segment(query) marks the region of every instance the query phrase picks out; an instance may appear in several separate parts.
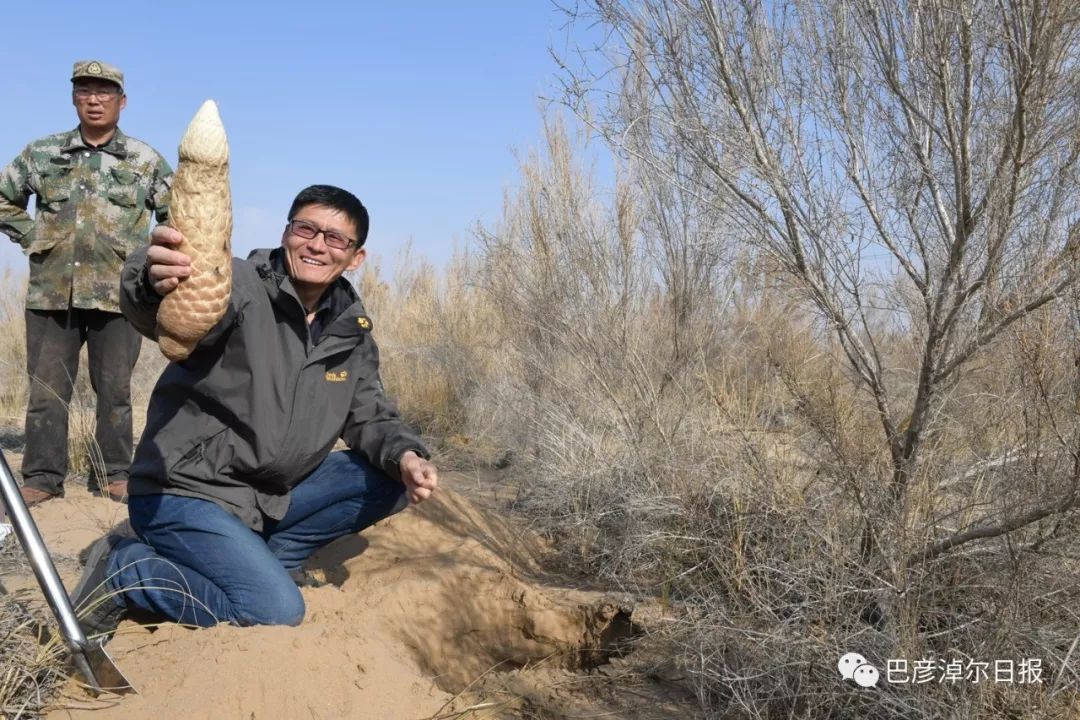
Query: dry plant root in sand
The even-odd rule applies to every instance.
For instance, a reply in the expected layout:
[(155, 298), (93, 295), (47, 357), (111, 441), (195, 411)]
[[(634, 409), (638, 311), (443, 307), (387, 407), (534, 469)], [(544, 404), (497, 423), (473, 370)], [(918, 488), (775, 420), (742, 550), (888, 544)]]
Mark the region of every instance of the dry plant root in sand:
[(232, 212), (228, 173), (229, 154), (226, 134), (215, 103), (208, 99), (200, 108), (186, 130), (179, 147), (179, 162), (171, 192), (169, 224), (181, 233), (184, 239), (178, 250), (191, 258), (191, 274), (162, 300), (157, 314), (158, 342), (162, 353), (172, 361), (186, 359), (197, 344), (222, 317), (227, 307), (231, 290), (231, 250)]

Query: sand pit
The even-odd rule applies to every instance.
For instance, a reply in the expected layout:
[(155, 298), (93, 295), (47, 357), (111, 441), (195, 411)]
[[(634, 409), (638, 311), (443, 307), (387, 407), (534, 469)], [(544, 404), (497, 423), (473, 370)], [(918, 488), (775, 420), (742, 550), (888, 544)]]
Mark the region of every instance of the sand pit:
[[(309, 610), (301, 627), (195, 629), (124, 621), (108, 649), (140, 694), (121, 698), (93, 698), (71, 681), (48, 718), (315, 718), (448, 718), (470, 705), (485, 705), (485, 717), (524, 717), (523, 704), (535, 704), (553, 683), (563, 686), (571, 677), (607, 677), (637, 630), (626, 597), (570, 589), (544, 576), (539, 560), (545, 551), (542, 541), (498, 513), (482, 509), (452, 489), (465, 481), (451, 473), (436, 497), (356, 536), (340, 540), (313, 557), (308, 567), (329, 584), (302, 590)], [(78, 578), (77, 555), (109, 525), (127, 516), (122, 507), (69, 485), (67, 497), (32, 510), (69, 589)], [(4, 587), (29, 599), (40, 596), (31, 576), (3, 576)], [(651, 711), (615, 717), (683, 717), (687, 714), (657, 714), (663, 704), (650, 700)]]

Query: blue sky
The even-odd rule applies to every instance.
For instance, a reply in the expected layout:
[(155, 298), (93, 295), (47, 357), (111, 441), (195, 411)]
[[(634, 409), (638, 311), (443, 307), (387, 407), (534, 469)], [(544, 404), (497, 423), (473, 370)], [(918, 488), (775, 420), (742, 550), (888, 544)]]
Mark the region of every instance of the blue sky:
[[(298, 190), (311, 183), (335, 183), (356, 193), (372, 213), (370, 251), (389, 260), (411, 238), (414, 251), (442, 265), (456, 244), (466, 245), (477, 220), (490, 224), (499, 217), (504, 189), (516, 181), (516, 150), (522, 153), (540, 141), (542, 97), (552, 97), (556, 68), (548, 49), (566, 47), (565, 18), (549, 0), (463, 0), (459, 2), (267, 2), (246, 4), (197, 0), (181, 3), (123, 2), (67, 7), (65, 3), (7, 3), (4, 9), (5, 39), (0, 45), (0, 66), (8, 68), (0, 122), (0, 164), (7, 164), (30, 140), (77, 125), (70, 97), (70, 67), (76, 59), (102, 59), (124, 70), (129, 101), (120, 128), (156, 147), (175, 166), (177, 144), (188, 121), (206, 97), (217, 101), (230, 138), (235, 254), (243, 256), (254, 247), (278, 244), (289, 202)], [(17, 246), (0, 234), (0, 265), (25, 270), (25, 260)]]

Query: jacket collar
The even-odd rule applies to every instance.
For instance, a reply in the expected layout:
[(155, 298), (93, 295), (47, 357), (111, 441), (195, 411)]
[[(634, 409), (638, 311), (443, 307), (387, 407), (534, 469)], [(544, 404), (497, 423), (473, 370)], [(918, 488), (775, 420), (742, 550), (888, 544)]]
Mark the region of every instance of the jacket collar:
[[(97, 149), (122, 159), (128, 157), (127, 136), (117, 127), (113, 135), (105, 145)], [(78, 127), (67, 133), (61, 152), (68, 153), (91, 148), (85, 142)]]
[(64, 145), (59, 152), (77, 152), (81, 150), (96, 149), (122, 159), (127, 157), (127, 136), (122, 133), (118, 127), (105, 145), (99, 148), (91, 148), (82, 137), (78, 126), (64, 137)]
[[(370, 331), (372, 322), (366, 315), (359, 296), (353, 286), (342, 276), (327, 290), (320, 302), (320, 307), (330, 304), (330, 317), (325, 324), (324, 335), (337, 335), (347, 337), (360, 335)], [(251, 252), (247, 260), (253, 263), (272, 301), (304, 318), (304, 309), (293, 286), (285, 264), (283, 251), (280, 247), (271, 249), (258, 249)]]

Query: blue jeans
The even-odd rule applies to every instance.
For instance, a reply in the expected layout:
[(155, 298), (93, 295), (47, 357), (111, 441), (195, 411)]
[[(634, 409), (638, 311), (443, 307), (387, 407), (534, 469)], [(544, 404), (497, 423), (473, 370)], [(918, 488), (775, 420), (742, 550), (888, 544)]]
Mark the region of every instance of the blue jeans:
[(299, 569), (313, 552), (337, 538), (358, 532), (408, 505), (404, 487), (351, 451), (335, 452), (292, 490), (290, 508), (280, 522), (267, 518), (263, 532), (255, 532), (223, 508), (207, 500), (167, 494), (129, 497), (130, 521), (139, 538), (121, 541), (109, 556), (109, 589), (120, 591), (115, 597), (129, 609), (142, 609), (182, 623), (203, 626), (226, 622), (243, 626), (263, 624), (298, 625), (304, 617), (305, 603), (289, 571)]

